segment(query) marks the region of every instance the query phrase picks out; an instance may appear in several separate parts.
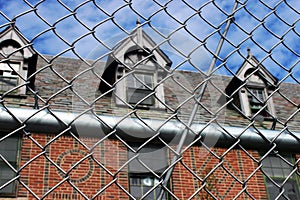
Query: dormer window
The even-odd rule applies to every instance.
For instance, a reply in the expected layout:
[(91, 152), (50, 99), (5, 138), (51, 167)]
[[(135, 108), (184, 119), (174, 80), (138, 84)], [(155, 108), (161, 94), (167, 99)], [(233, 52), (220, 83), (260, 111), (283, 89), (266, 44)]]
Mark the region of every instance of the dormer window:
[(270, 119), (276, 117), (275, 111), (271, 94), (274, 90), (277, 83), (277, 79), (251, 54), (250, 50), (248, 50), (248, 55), (247, 59), (239, 69), (236, 74), (236, 76), (232, 79), (228, 85), (225, 90), (228, 96), (233, 99), (230, 105), (231, 105), (245, 116), (250, 118), (254, 117), (261, 116), (266, 119)]
[(265, 88), (254, 88), (248, 87), (247, 90), (248, 95), (247, 95), (249, 103), (249, 111), (248, 115), (251, 116), (252, 116), (258, 113), (258, 114), (263, 116), (264, 117), (269, 117), (268, 108), (269, 107), (268, 104), (265, 108), (264, 106), (267, 102), (266, 101), (266, 93)]
[(16, 87), (19, 83), (19, 78), (18, 74), (20, 70), (20, 67), (21, 63), (19, 62), (8, 62), (6, 63), (0, 63), (0, 92), (5, 92), (10, 90)]
[(148, 106), (153, 106), (155, 101), (155, 99), (153, 95), (151, 95), (153, 89), (154, 83), (154, 78), (153, 74), (139, 73), (132, 73), (134, 74), (129, 74), (126, 78), (127, 101), (131, 104), (138, 104)]
[(16, 27), (12, 25), (0, 33), (0, 95), (9, 91), (8, 95), (16, 95), (21, 96), (25, 95), (28, 88), (34, 89), (34, 77), (28, 78), (32, 74), (35, 72), (36, 68), (37, 56), (36, 54), (29, 44), (29, 41), (25, 38), (22, 35)]
[(152, 108), (165, 108), (164, 102), (165, 102), (163, 80), (171, 66), (172, 62), (168, 57), (142, 29), (142, 25), (137, 21), (137, 28), (133, 30), (130, 36), (121, 43), (115, 47), (113, 53), (108, 57), (105, 70), (102, 75), (102, 80), (100, 83), (99, 88), (100, 92), (105, 93), (107, 92), (107, 95), (113, 94), (116, 105), (139, 108), (143, 108), (147, 109)]
[[(120, 64), (118, 67), (116, 80), (120, 82), (117, 83), (117, 96), (120, 97), (128, 103), (134, 106), (143, 107), (156, 107), (158, 103), (156, 101), (157, 90), (155, 88), (157, 81), (157, 71), (158, 67), (156, 63), (155, 58), (143, 50), (139, 49), (132, 50), (128, 49), (130, 50), (124, 56), (124, 65)], [(120, 88), (124, 88), (125, 90), (122, 94)]]
[(263, 81), (264, 77), (259, 77), (255, 75), (254, 76), (254, 77), (256, 81), (250, 81), (254, 79), (248, 76), (246, 80), (247, 84), (239, 92), (240, 109), (242, 110), (247, 117), (260, 116), (264, 117), (265, 118), (269, 118), (275, 115), (272, 97), (269, 98), (268, 95), (272, 91), (268, 87)]

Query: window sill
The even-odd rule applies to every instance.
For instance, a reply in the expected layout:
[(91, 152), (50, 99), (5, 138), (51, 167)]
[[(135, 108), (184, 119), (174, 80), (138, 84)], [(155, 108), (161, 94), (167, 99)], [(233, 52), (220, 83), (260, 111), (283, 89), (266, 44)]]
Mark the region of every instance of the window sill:
[[(23, 94), (6, 94), (5, 97), (12, 98), (26, 99), (27, 97), (27, 95)], [(4, 93), (0, 93), (0, 96), (4, 95), (2, 94)]]
[(274, 118), (270, 117), (264, 117), (264, 121), (274, 121)]
[[(162, 111), (166, 111), (166, 108), (164, 108), (153, 106), (145, 106), (139, 105), (135, 107), (137, 108), (135, 109), (147, 110), (151, 110)], [(117, 107), (130, 109), (130, 107), (125, 104), (120, 104), (116, 103), (116, 105)], [(135, 106), (131, 104), (130, 104), (128, 105)]]
[(26, 197), (0, 197), (0, 200), (28, 200), (28, 198)]
[[(263, 117), (262, 115), (262, 119), (261, 117), (262, 121), (274, 121), (274, 117)], [(246, 115), (248, 116), (244, 118), (253, 118), (253, 116), (251, 115)], [(256, 115), (256, 117), (257, 117), (257, 116)]]

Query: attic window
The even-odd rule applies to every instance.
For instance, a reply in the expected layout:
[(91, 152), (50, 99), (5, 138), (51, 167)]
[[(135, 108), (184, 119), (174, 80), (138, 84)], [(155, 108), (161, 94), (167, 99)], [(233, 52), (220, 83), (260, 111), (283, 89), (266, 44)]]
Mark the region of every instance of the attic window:
[(268, 85), (267, 76), (265, 75), (259, 74), (262, 72), (252, 73), (254, 69), (252, 68), (251, 68), (247, 70), (246, 71), (244, 75), (245, 79), (247, 82), (246, 86), (241, 90), (245, 92), (240, 92), (240, 102), (241, 108), (244, 112), (246, 116), (250, 117), (257, 116), (261, 116), (265, 118), (265, 119), (270, 118), (275, 115), (274, 107), (272, 97), (268, 97), (268, 93), (269, 94), (271, 89)]
[(19, 62), (8, 62), (6, 63), (0, 63), (0, 92), (5, 92), (10, 90), (16, 87), (19, 83), (19, 79), (18, 74), (20, 70), (20, 67), (21, 63)]
[(259, 114), (263, 116), (264, 117), (270, 117), (268, 113), (268, 105), (264, 108), (263, 108), (265, 103), (267, 103), (266, 100), (266, 93), (264, 88), (248, 88), (248, 96), (249, 106), (250, 112), (252, 116), (256, 114), (257, 112), (261, 112)]
[[(100, 84), (100, 88), (101, 93), (111, 90), (115, 98), (116, 105), (130, 107), (134, 104), (136, 109), (140, 104), (142, 108), (148, 109), (153, 108), (158, 108), (165, 109), (164, 84), (162, 80), (166, 77), (167, 73), (171, 66), (172, 62), (168, 57), (151, 38), (151, 37), (144, 32), (140, 23), (137, 23), (137, 27), (131, 32), (130, 36), (113, 48), (113, 52), (108, 57), (105, 70), (102, 76), (103, 80)], [(129, 74), (141, 77), (140, 78), (134, 77), (127, 77)]]
[[(155, 99), (153, 95), (151, 95), (155, 82), (154, 78), (155, 62), (152, 56), (143, 50), (137, 49), (129, 52), (125, 54), (124, 59), (125, 64), (132, 68), (134, 72), (126, 76), (126, 99), (129, 104), (137, 104), (140, 106), (153, 106), (155, 103)], [(124, 70), (127, 72), (129, 70)]]
[(229, 83), (225, 90), (227, 95), (233, 98), (231, 105), (245, 116), (250, 118), (257, 117), (270, 120), (277, 117), (276, 116), (275, 110), (273, 102), (272, 92), (276, 89), (278, 81), (276, 77), (271, 74), (252, 54), (248, 48), (248, 54), (247, 58), (240, 68), (239, 68), (234, 77)]
[(8, 95), (12, 95), (17, 96), (22, 98), (25, 97), (27, 89), (34, 89), (35, 76), (31, 76), (36, 70), (37, 59), (37, 55), (29, 41), (21, 34), (16, 26), (12, 24), (12, 25), (1, 32), (0, 37), (0, 95), (9, 91)]
[(164, 97), (163, 84), (157, 85), (157, 82), (162, 79), (162, 74), (159, 68), (159, 65), (154, 55), (150, 54), (146, 50), (142, 49), (136, 49), (128, 51), (124, 56), (124, 61), (118, 64), (116, 71), (116, 78), (115, 76), (116, 84), (116, 88), (115, 92), (116, 98), (116, 103), (119, 105), (126, 105), (130, 104), (137, 107), (146, 109), (153, 108), (163, 108)]
[(149, 94), (151, 94), (154, 83), (154, 79), (153, 74), (137, 73), (133, 73), (135, 74), (129, 74), (126, 79), (127, 95), (127, 97), (128, 103), (133, 104), (137, 104), (151, 106), (153, 105), (155, 100), (153, 96)]

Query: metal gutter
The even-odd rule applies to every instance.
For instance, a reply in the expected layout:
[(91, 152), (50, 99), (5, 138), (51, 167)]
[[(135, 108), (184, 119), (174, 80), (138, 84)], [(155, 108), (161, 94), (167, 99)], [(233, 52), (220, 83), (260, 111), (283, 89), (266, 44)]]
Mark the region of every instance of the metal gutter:
[[(136, 118), (124, 118), (116, 116), (112, 116), (85, 114), (81, 115), (77, 113), (63, 112), (43, 110), (38, 110), (23, 108), (8, 108), (8, 110), (2, 107), (0, 110), (0, 123), (1, 131), (10, 132), (22, 127), (21, 129), (31, 133), (50, 134), (59, 134), (71, 126), (70, 131), (80, 137), (89, 137), (102, 138), (112, 133), (112, 138), (116, 134), (125, 140), (135, 142), (142, 142), (152, 137), (158, 136), (170, 144), (178, 144), (182, 134), (186, 127), (177, 121), (171, 121), (144, 119), (142, 121)], [(230, 147), (236, 143), (246, 149), (261, 150), (268, 150), (275, 145), (277, 150), (296, 153), (300, 153), (300, 132), (290, 132), (286, 130), (270, 130), (249, 128), (241, 127), (219, 126), (215, 124), (192, 124), (188, 131), (184, 145), (189, 145), (193, 142), (197, 145), (202, 145), (202, 142), (211, 147), (218, 147), (225, 148)]]

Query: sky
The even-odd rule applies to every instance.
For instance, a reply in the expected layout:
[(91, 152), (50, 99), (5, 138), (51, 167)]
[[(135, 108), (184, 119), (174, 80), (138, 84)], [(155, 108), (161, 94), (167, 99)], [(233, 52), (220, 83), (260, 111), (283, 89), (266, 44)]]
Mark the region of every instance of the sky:
[[(207, 72), (217, 46), (225, 27), (226, 21), (231, 13), (235, 0), (175, 0), (171, 1), (161, 0), (56, 0), (0, 0), (0, 30), (4, 30), (14, 19), (17, 27), (28, 40), (32, 42), (36, 51), (42, 54), (55, 55), (70, 57), (80, 57), (86, 59), (106, 59), (105, 55), (119, 42), (130, 34), (136, 27), (136, 20), (139, 19), (143, 25), (143, 29), (173, 61), (173, 69)], [(279, 81), (292, 82), (300, 81), (300, 0), (239, 0), (237, 8), (234, 12), (233, 19), (215, 66), (216, 73), (228, 75), (236, 72), (247, 56), (247, 49), (250, 48), (252, 53)]]

